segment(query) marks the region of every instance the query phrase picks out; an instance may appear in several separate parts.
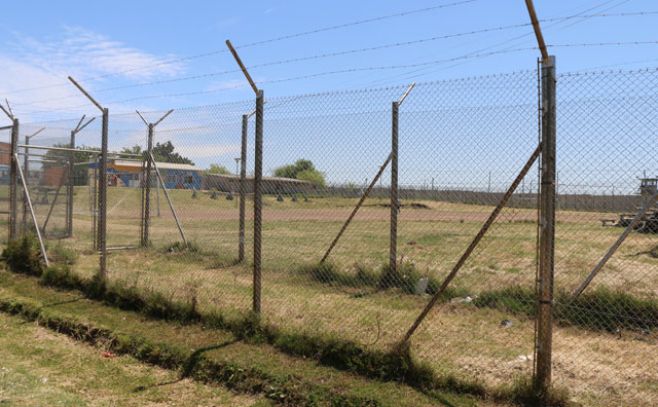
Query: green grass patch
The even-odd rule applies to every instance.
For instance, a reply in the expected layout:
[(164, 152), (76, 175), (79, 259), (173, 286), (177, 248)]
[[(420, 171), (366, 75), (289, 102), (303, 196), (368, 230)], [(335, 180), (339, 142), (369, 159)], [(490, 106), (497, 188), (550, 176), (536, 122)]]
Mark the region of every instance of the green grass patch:
[[(383, 290), (397, 288), (403, 294), (417, 295), (416, 289), (420, 279), (424, 277), (415, 267), (412, 262), (401, 262), (396, 272), (392, 272), (388, 265), (382, 265), (378, 271), (372, 268), (359, 263), (353, 265), (352, 269), (346, 271), (340, 268), (336, 263), (326, 262), (322, 263), (305, 264), (296, 269), (297, 273), (308, 278), (312, 281), (329, 285), (350, 288), (371, 288), (375, 290)], [(458, 287), (448, 287), (441, 295), (441, 300), (446, 301), (458, 297), (464, 297), (469, 295), (468, 290)], [(441, 284), (439, 280), (433, 277), (427, 277), (427, 288), (422, 294), (434, 295), (438, 292)]]
[[(574, 299), (570, 293), (562, 291), (556, 292), (554, 304), (554, 317), (559, 323), (571, 325), (591, 330), (603, 330), (613, 332), (621, 329), (640, 330), (653, 330), (658, 328), (658, 302), (646, 299), (641, 299), (623, 292), (600, 287), (586, 292)], [(488, 307), (498, 309), (515, 314), (533, 317), (537, 314), (537, 302), (534, 290), (518, 286), (501, 290), (485, 292), (475, 299), (474, 304), (479, 307)]]

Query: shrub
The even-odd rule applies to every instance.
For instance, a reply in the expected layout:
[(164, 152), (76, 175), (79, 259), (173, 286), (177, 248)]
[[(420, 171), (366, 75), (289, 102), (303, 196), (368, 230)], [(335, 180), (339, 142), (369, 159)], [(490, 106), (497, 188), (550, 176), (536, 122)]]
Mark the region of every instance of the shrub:
[(10, 269), (16, 272), (40, 277), (43, 272), (43, 266), (41, 260), (41, 255), (37, 239), (31, 235), (27, 235), (15, 240), (8, 242), (7, 246), (3, 251), (2, 255)]
[(48, 254), (51, 260), (58, 263), (62, 263), (68, 265), (72, 265), (76, 263), (78, 256), (76, 252), (71, 248), (59, 242), (48, 250)]
[(333, 263), (329, 262), (324, 262), (320, 263), (303, 265), (297, 270), (302, 274), (310, 276), (314, 280), (323, 283), (334, 283), (343, 280), (343, 277), (340, 272), (337, 265)]
[(400, 288), (403, 292), (411, 294), (415, 292), (416, 285), (421, 277), (420, 273), (417, 270), (413, 262), (403, 260), (397, 265), (397, 269), (395, 271), (391, 269), (389, 265), (385, 265), (382, 267), (381, 276), (379, 282), (379, 288), (383, 289), (392, 288)]

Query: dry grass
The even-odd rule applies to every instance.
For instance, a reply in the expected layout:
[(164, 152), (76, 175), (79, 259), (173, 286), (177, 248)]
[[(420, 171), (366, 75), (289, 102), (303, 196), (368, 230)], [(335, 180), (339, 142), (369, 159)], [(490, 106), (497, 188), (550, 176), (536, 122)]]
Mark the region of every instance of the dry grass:
[[(266, 320), (285, 329), (314, 333), (327, 333), (377, 349), (386, 349), (396, 342), (428, 299), (418, 296), (404, 295), (395, 290), (376, 292), (366, 287), (329, 287), (293, 272), (301, 265), (318, 261), (356, 200), (335, 198), (277, 202), (272, 196), (265, 199), (263, 242), (263, 310)], [(188, 237), (203, 253), (164, 253), (157, 250), (179, 239), (165, 202), (161, 200), (161, 218), (153, 217), (151, 233), (154, 249), (147, 251), (114, 252), (109, 259), (110, 277), (144, 289), (154, 289), (178, 300), (197, 301), (200, 310), (220, 310), (225, 314), (245, 315), (251, 308), (251, 273), (248, 266), (216, 267), (237, 254), (237, 201), (213, 200), (204, 195), (194, 200), (189, 191), (171, 191)], [(497, 310), (477, 308), (468, 304), (451, 304), (432, 314), (414, 339), (413, 352), (438, 370), (476, 378), (495, 385), (532, 372), (533, 332), (535, 322)], [(576, 399), (591, 405), (618, 405), (621, 400), (642, 404), (658, 399), (658, 362), (655, 357), (656, 334), (624, 333), (620, 335), (558, 326), (555, 336), (555, 380), (571, 389)], [(398, 254), (415, 265), (420, 274), (438, 278), (445, 276), (479, 228), (492, 207), (424, 201), (429, 209), (401, 209)], [(453, 284), (469, 295), (513, 286), (534, 287), (535, 271), (536, 212), (525, 209), (506, 209)], [(601, 227), (599, 220), (611, 214), (568, 212), (559, 212), (556, 241), (556, 288), (572, 291), (619, 235), (622, 229)], [(381, 206), (384, 200), (372, 200), (364, 207), (334, 251), (331, 259), (349, 274), (358, 262), (360, 267), (377, 269), (388, 257), (388, 209)], [(658, 260), (646, 254), (655, 244), (655, 236), (633, 234), (592, 284), (592, 288), (607, 287), (655, 301), (658, 290)], [(137, 245), (139, 238), (139, 203), (137, 191), (110, 189), (108, 245)], [(91, 225), (84, 201), (86, 192), (79, 190), (76, 203), (76, 238), (67, 244), (89, 250)], [(97, 270), (97, 256), (86, 252), (73, 268), (78, 273), (90, 276)], [(514, 322), (510, 329), (499, 326), (505, 318)], [(251, 241), (252, 225), (247, 225), (247, 242)], [(247, 246), (247, 259), (251, 259), (251, 246)]]

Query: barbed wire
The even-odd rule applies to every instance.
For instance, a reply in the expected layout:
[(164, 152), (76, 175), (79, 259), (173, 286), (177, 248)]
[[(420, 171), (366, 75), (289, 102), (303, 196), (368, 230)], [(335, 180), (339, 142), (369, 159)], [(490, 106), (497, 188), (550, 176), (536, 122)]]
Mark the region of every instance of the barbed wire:
[[(239, 45), (234, 48), (238, 49), (247, 48), (305, 36), (330, 31), (396, 18), (433, 11), (440, 9), (473, 3), (480, 0), (464, 0), (455, 2), (417, 9), (360, 20), (335, 25), (286, 35)], [(173, 58), (153, 64), (151, 64), (147, 67), (135, 67), (111, 73), (80, 79), (84, 81), (92, 81), (147, 69), (151, 69), (154, 67), (168, 65), (180, 62), (218, 55), (227, 53), (228, 49), (220, 49), (182, 57)], [(36, 90), (59, 87), (65, 87), (71, 84), (67, 82), (61, 82), (63, 83), (50, 85), (42, 87), (34, 87), (14, 90), (6, 93), (7, 95)]]

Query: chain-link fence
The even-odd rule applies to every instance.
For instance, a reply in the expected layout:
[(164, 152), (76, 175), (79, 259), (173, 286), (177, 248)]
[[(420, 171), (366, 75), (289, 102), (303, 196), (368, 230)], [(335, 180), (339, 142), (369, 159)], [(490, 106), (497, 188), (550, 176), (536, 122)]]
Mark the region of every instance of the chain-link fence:
[[(538, 332), (539, 309), (552, 305), (553, 383), (569, 390), (573, 399), (588, 405), (652, 405), (658, 399), (656, 349), (658, 314), (656, 287), (658, 213), (656, 209), (656, 150), (651, 146), (657, 131), (657, 70), (643, 71), (561, 74), (557, 86), (557, 164), (554, 183), (543, 176), (538, 153), (546, 151), (547, 96), (537, 71), (382, 88), (265, 99), (264, 114), (261, 251), (254, 252), (256, 182), (254, 101), (110, 117), (107, 187), (108, 279), (192, 305), (201, 312), (221, 314), (225, 318), (243, 318), (250, 313), (256, 269), (261, 270), (260, 319), (280, 332), (348, 341), (368, 351), (391, 351), (410, 333), (411, 354), (439, 376), (491, 388), (536, 376), (538, 355), (547, 350)], [(76, 250), (73, 272), (89, 277), (98, 270), (95, 248), (99, 182), (98, 147), (99, 119), (83, 130), (94, 141), (74, 142), (76, 150), (30, 149), (26, 179), (40, 228), (48, 242), (71, 221), (74, 229), (59, 244)], [(540, 190), (556, 189), (554, 276), (543, 274), (539, 247), (548, 207), (540, 204)], [(71, 146), (68, 137), (55, 137), (53, 128), (74, 129), (76, 122), (22, 125), (21, 133), (47, 127), (31, 144), (54, 147)], [(537, 295), (547, 288), (545, 280), (554, 285), (553, 302)], [(424, 318), (415, 330), (408, 331), (420, 314)]]

